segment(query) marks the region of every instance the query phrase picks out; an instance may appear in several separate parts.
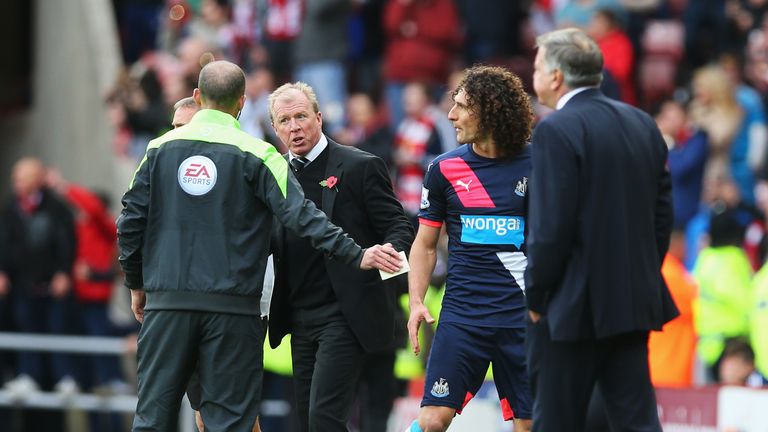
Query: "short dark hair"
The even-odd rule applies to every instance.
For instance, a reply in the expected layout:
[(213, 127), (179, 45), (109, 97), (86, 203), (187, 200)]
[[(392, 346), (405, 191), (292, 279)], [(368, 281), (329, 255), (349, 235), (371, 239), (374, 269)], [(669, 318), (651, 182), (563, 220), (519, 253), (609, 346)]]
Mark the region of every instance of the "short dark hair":
[(726, 340), (721, 358), (735, 357), (743, 360), (749, 363), (755, 363), (755, 352), (745, 337), (734, 337)]
[(239, 100), (245, 93), (245, 75), (242, 69), (235, 64), (227, 61), (215, 61), (207, 64), (203, 67), (199, 75), (198, 88), (203, 99), (212, 106), (228, 110), (234, 108)]
[(480, 133), (489, 134), (501, 156), (507, 158), (515, 157), (526, 145), (530, 138), (534, 117), (531, 103), (520, 78), (505, 68), (481, 65), (477, 65), (466, 70), (464, 77), (453, 92), (453, 98), (457, 95), (459, 91), (464, 90), (467, 100), (468, 109), (478, 116)]

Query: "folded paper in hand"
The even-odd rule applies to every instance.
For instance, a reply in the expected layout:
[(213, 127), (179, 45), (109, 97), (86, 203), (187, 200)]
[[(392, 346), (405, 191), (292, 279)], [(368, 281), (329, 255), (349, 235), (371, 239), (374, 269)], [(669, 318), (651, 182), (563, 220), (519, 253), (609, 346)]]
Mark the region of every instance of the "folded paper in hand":
[(389, 273), (381, 270), (379, 270), (380, 275), (382, 280), (386, 280), (395, 276), (408, 272), (410, 269), (406, 256), (404, 251), (400, 251), (399, 254), (401, 258), (401, 262), (402, 268), (398, 271), (393, 273)]

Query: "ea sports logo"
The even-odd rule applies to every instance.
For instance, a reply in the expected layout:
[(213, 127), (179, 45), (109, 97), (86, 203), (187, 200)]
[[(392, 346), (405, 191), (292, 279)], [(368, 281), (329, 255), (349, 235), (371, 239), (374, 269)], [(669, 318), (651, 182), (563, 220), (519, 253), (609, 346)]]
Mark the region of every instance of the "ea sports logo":
[(213, 161), (204, 156), (196, 155), (188, 158), (183, 161), (179, 167), (178, 172), (178, 181), (181, 188), (187, 193), (194, 196), (198, 196), (206, 194), (214, 187), (217, 177), (217, 169)]

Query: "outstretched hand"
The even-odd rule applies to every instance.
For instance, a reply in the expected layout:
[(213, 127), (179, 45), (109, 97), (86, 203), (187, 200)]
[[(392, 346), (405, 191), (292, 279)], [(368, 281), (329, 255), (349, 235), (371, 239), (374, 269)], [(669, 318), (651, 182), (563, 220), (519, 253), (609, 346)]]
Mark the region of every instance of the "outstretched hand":
[(413, 348), (414, 354), (418, 355), (420, 352), (420, 348), (418, 338), (418, 333), (422, 320), (432, 325), (435, 321), (424, 304), (421, 303), (417, 305), (411, 305), (410, 310), (410, 316), (407, 325), (410, 340)]
[(390, 273), (398, 272), (402, 266), (402, 260), (398, 252), (394, 249), (390, 243), (387, 243), (383, 245), (375, 245), (365, 249), (360, 266), (361, 270), (378, 269)]

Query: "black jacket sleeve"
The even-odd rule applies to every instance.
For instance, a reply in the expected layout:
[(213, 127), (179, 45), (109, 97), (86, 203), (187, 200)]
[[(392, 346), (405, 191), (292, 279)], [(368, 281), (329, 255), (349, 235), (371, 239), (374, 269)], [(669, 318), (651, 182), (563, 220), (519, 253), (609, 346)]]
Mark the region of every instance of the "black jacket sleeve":
[(532, 139), (532, 170), (529, 193), (529, 228), (527, 242), (528, 264), (525, 274), (526, 298), (529, 309), (538, 312), (543, 312), (553, 291), (557, 286), (564, 272), (569, 252), (576, 237), (578, 201), (578, 176), (576, 155), (563, 132), (546, 122), (541, 122), (535, 130)]
[(382, 160), (376, 157), (368, 157), (365, 165), (363, 198), (371, 225), (385, 244), (390, 242), (397, 251), (404, 251), (408, 254), (414, 238), (413, 226), (405, 214), (401, 204), (395, 196), (385, 164)]
[(125, 275), (125, 285), (131, 289), (141, 289), (143, 285), (142, 249), (144, 240), (150, 196), (149, 191), (149, 164), (146, 158), (137, 170), (129, 189), (122, 198), (123, 209), (117, 220), (119, 261)]

